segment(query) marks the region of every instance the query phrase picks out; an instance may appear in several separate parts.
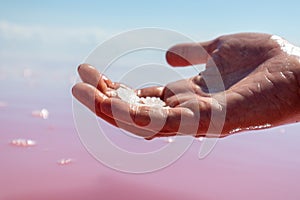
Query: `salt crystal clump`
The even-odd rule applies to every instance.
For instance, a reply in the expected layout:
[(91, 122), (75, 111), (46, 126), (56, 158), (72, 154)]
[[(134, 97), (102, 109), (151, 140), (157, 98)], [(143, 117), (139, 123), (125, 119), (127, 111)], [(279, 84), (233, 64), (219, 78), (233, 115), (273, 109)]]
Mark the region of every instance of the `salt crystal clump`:
[(135, 91), (123, 85), (121, 85), (116, 91), (118, 97), (122, 100), (130, 104), (138, 104), (152, 106), (157, 106), (162, 107), (166, 106), (165, 102), (160, 99), (161, 98), (153, 97), (145, 97), (147, 98), (142, 97), (138, 97), (135, 92)]
[(57, 164), (60, 165), (64, 165), (71, 164), (73, 160), (70, 158), (64, 159), (66, 158), (62, 159), (61, 159), (57, 161)]
[(36, 110), (32, 111), (32, 116), (35, 117), (41, 118), (44, 119), (48, 119), (49, 115), (49, 111), (47, 109), (43, 109), (41, 110)]
[(121, 86), (115, 91), (117, 92), (117, 96), (124, 101), (131, 104), (135, 104), (139, 103), (140, 99), (133, 90), (125, 86)]
[(163, 107), (166, 106), (165, 102), (160, 99), (161, 98), (153, 97), (145, 97), (147, 98), (141, 97), (140, 99), (141, 103), (152, 106), (159, 106)]
[(28, 139), (24, 139), (18, 138), (20, 139), (15, 139), (11, 141), (11, 144), (17, 146), (26, 147), (35, 146), (36, 144), (37, 143), (33, 140)]

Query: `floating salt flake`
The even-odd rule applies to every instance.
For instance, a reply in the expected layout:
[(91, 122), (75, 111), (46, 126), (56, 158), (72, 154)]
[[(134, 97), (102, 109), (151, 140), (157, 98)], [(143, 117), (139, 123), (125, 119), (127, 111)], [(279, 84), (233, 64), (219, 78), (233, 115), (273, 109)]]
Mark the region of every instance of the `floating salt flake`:
[(70, 158), (66, 158), (68, 159), (61, 159), (57, 161), (57, 164), (60, 165), (67, 165), (72, 163), (74, 161)]
[(36, 141), (29, 139), (24, 139), (18, 138), (20, 139), (15, 139), (11, 141), (11, 144), (15, 146), (25, 147), (29, 147), (34, 146), (36, 145)]
[(32, 116), (37, 117), (44, 119), (48, 119), (49, 115), (49, 111), (47, 109), (44, 109), (40, 110), (36, 110), (32, 111)]

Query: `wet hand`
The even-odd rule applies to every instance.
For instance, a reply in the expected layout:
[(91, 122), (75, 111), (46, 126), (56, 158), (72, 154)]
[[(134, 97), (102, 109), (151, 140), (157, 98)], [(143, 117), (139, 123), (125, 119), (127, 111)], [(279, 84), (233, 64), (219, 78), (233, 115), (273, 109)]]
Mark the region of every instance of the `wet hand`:
[[(206, 69), (198, 75), (193, 77), (168, 84), (164, 87), (153, 87), (137, 90), (136, 94), (141, 97), (151, 96), (158, 97), (166, 103), (167, 107), (154, 107), (143, 105), (131, 105), (114, 96), (114, 91), (119, 87), (119, 83), (114, 83), (91, 67), (85, 64), (79, 67), (79, 73), (83, 82), (74, 86), (73, 93), (76, 98), (103, 119), (115, 126), (120, 127), (142, 137), (149, 138), (175, 135), (177, 134), (212, 137), (223, 137), (239, 131), (256, 128), (275, 126), (287, 123), (296, 122), (299, 118), (300, 105), (299, 96), (299, 87), (300, 68), (299, 57), (290, 54), (288, 50), (281, 47), (277, 41), (271, 38), (271, 35), (263, 34), (244, 33), (240, 34), (222, 36), (211, 41), (202, 43), (176, 45), (167, 52), (166, 57), (169, 64), (175, 67), (206, 63)], [(219, 133), (208, 132), (210, 126), (222, 126)], [(221, 116), (212, 118), (212, 113)]]

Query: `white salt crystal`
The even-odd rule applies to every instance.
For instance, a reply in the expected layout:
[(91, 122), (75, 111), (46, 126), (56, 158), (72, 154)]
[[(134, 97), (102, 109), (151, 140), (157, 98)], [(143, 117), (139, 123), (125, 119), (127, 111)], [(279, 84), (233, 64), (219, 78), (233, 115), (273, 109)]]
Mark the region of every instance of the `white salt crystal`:
[(161, 98), (153, 97), (145, 97), (147, 98), (142, 97), (138, 97), (135, 92), (135, 91), (123, 85), (122, 85), (115, 91), (117, 92), (117, 96), (124, 101), (130, 104), (142, 104), (152, 106), (159, 106), (161, 107), (166, 106), (165, 102), (160, 99)]
[(44, 109), (40, 110), (36, 110), (32, 111), (32, 116), (37, 117), (44, 119), (48, 119), (49, 115), (49, 111), (47, 109)]
[(134, 90), (131, 89), (124, 86), (120, 86), (116, 91), (117, 91), (117, 94), (119, 98), (126, 102), (131, 104), (135, 104), (139, 102), (139, 97), (135, 94)]
[(26, 147), (35, 146), (36, 144), (37, 143), (33, 140), (28, 139), (24, 139), (18, 138), (20, 139), (15, 139), (11, 141), (11, 144), (17, 146)]
[(62, 165), (66, 165), (72, 163), (73, 160), (70, 158), (64, 159), (66, 158), (62, 159), (61, 159), (57, 161), (57, 164)]

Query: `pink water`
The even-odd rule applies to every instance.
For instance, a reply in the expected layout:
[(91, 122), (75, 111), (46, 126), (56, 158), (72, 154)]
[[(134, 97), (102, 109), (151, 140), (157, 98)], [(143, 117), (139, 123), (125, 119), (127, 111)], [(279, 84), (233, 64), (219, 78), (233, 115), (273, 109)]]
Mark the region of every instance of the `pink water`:
[[(251, 200), (256, 199), (289, 200), (300, 199), (299, 183), (300, 177), (300, 141), (299, 124), (292, 125), (260, 131), (246, 133), (222, 139), (218, 143), (211, 154), (203, 160), (197, 159), (200, 141), (195, 141), (190, 149), (180, 159), (170, 166), (156, 172), (144, 174), (127, 174), (110, 169), (93, 158), (85, 149), (80, 141), (75, 128), (72, 112), (72, 98), (70, 92), (71, 84), (66, 80), (69, 76), (63, 76), (55, 79), (55, 76), (48, 80), (39, 79), (31, 81), (22, 77), (0, 79), (0, 166), (0, 200), (48, 200), (70, 199), (75, 200), (90, 199), (183, 199), (212, 200), (216, 199), (229, 200), (236, 199)], [(12, 140), (20, 138), (35, 141), (35, 145), (28, 147), (12, 145)], [(49, 111), (49, 119), (44, 119), (32, 116), (32, 111), (44, 108)], [(131, 142), (136, 143), (135, 139), (125, 135), (119, 137), (113, 136), (117, 143), (124, 145)], [(157, 141), (149, 144), (144, 148), (153, 148), (162, 141)], [(143, 145), (137, 145), (140, 151), (143, 151)]]

